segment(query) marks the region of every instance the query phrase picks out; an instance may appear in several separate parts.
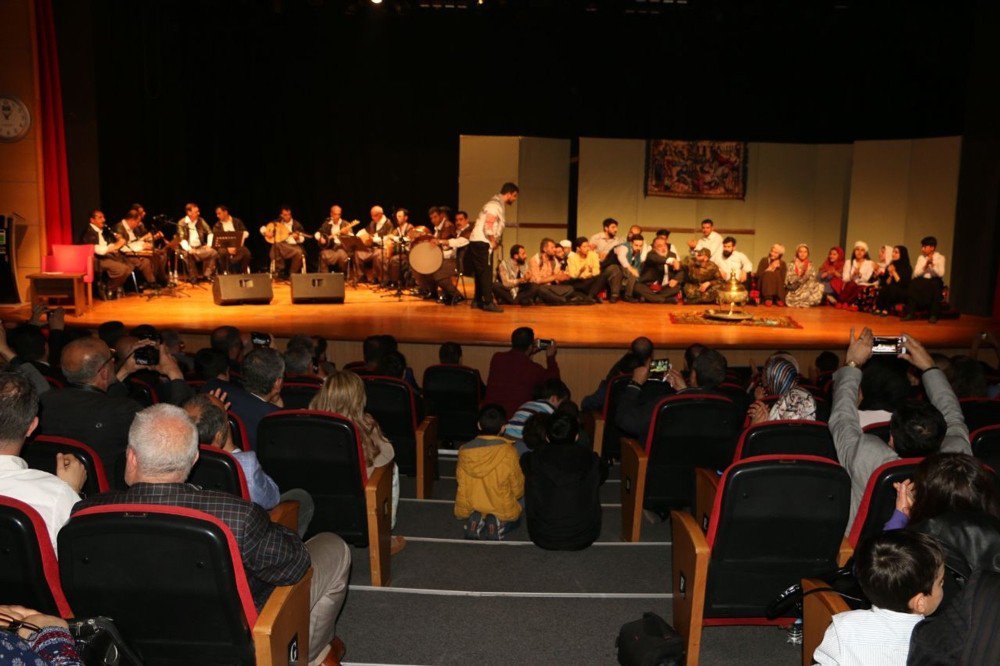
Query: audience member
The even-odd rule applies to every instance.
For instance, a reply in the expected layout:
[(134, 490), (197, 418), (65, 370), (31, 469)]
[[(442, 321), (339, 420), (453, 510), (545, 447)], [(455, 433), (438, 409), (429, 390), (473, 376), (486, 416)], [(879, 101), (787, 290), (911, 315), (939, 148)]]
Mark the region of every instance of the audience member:
[(12, 370), (25, 363), (30, 364), (44, 377), (65, 384), (65, 379), (59, 367), (59, 363), (63, 346), (68, 342), (65, 335), (64, 312), (63, 308), (55, 308), (48, 317), (48, 337), (42, 332), (41, 317), (37, 306), (30, 321), (16, 326), (6, 334), (7, 342), (15, 357), (10, 360), (9, 366)]
[(895, 531), (881, 534), (861, 545), (856, 554), (854, 570), (861, 588), (872, 604), (872, 609), (848, 611), (835, 615), (813, 657), (822, 666), (833, 665), (906, 664), (911, 634), (916, 624), (936, 611), (943, 597), (944, 566), (941, 552), (932, 538), (904, 531)]
[(234, 388), (227, 393), (230, 405), (229, 410), (237, 415), (243, 422), (251, 449), (256, 449), (256, 442), (258, 425), (263, 417), (282, 408), (281, 389), (283, 385), (284, 363), (281, 355), (274, 349), (268, 347), (256, 348), (244, 357), (241, 369), (243, 389)]
[(87, 473), (82, 463), (73, 455), (56, 453), (56, 475), (28, 468), (28, 463), (19, 456), (26, 439), (37, 428), (38, 395), (31, 383), (19, 373), (0, 373), (0, 494), (24, 502), (36, 510), (44, 522), (55, 550), (57, 533), (70, 517), (70, 513), (87, 478)]
[(570, 392), (568, 388), (560, 379), (550, 379), (543, 383), (537, 390), (538, 397), (519, 406), (506, 425), (505, 434), (514, 442), (519, 454), (523, 454), (527, 450), (523, 441), (523, 430), (525, 422), (534, 414), (541, 413), (552, 414), (564, 401), (568, 401), (570, 397)]
[(543, 368), (531, 360), (531, 356), (542, 350), (535, 340), (534, 331), (528, 327), (522, 327), (514, 330), (511, 336), (511, 347), (509, 351), (495, 353), (491, 359), (486, 388), (485, 403), (495, 403), (501, 405), (507, 414), (513, 414), (519, 406), (531, 400), (537, 387), (547, 379), (560, 379), (559, 367), (556, 361), (557, 345), (553, 339), (545, 351), (547, 367)]
[(892, 414), (890, 422), (890, 440), (888, 445), (875, 435), (863, 433), (856, 404), (862, 373), (860, 369), (872, 356), (873, 333), (866, 327), (856, 339), (852, 330), (846, 356), (846, 365), (835, 373), (832, 408), (829, 425), (839, 460), (849, 474), (852, 486), (850, 516), (847, 527), (849, 532), (868, 481), (874, 471), (883, 464), (902, 457), (923, 457), (939, 451), (971, 454), (968, 433), (959, 404), (943, 373), (934, 366), (930, 356), (921, 344), (910, 336), (905, 336), (907, 353), (899, 355), (921, 372), (921, 379), (929, 401), (922, 403), (913, 402), (905, 403)]
[(569, 414), (558, 413), (549, 418), (545, 443), (522, 456), (520, 463), (524, 474), (525, 492), (525, 511), (529, 536), (536, 545), (547, 550), (581, 550), (590, 546), (599, 536), (601, 529), (601, 509), (599, 491), (601, 480), (599, 458), (590, 448), (577, 445), (579, 422)]
[(178, 332), (174, 329), (164, 329), (160, 331), (160, 340), (168, 352), (172, 355), (186, 377), (194, 374), (194, 360), (192, 356), (185, 352), (185, 344)]
[(944, 604), (936, 614), (919, 622), (913, 630), (906, 662), (910, 666), (975, 666), (1000, 663), (1000, 577), (1000, 573), (995, 570), (975, 572), (956, 598)]
[(889, 422), (893, 413), (909, 398), (911, 387), (908, 380), (906, 364), (895, 358), (881, 357), (871, 359), (863, 368), (859, 391), (858, 416), (862, 428), (875, 423)]
[(519, 501), (524, 494), (524, 479), (518, 460), (519, 456), (511, 439), (502, 435), (506, 418), (501, 406), (487, 403), (480, 411), (478, 418), (479, 436), (460, 447), (456, 469), (457, 489), (454, 510), (455, 518), (465, 520), (464, 531), (466, 539), (475, 540), (499, 541), (520, 525), (522, 506)]
[(611, 380), (622, 374), (631, 374), (640, 365), (645, 363), (647, 359), (651, 358), (654, 350), (654, 345), (648, 337), (642, 336), (633, 340), (628, 350), (609, 370), (606, 376), (602, 379), (594, 393), (584, 398), (581, 404), (581, 408), (586, 411), (599, 411), (603, 409), (608, 385)]
[(268, 515), (257, 505), (224, 493), (201, 490), (185, 483), (198, 456), (198, 432), (184, 410), (171, 405), (159, 404), (138, 413), (129, 431), (125, 473), (128, 490), (107, 493), (84, 500), (76, 505), (75, 512), (90, 506), (113, 504), (154, 504), (187, 507), (214, 515), (230, 528), (238, 546), (255, 605), (260, 610), (276, 586), (295, 584), (311, 566), (313, 571), (310, 587), (310, 627), (309, 658), (314, 661), (321, 659), (335, 637), (335, 624), (346, 594), (350, 568), (350, 551), (341, 538), (328, 532), (317, 535), (304, 544), (295, 533), (269, 519)]
[(951, 368), (948, 374), (950, 382), (955, 393), (958, 398), (984, 398), (988, 396), (988, 390), (986, 376), (982, 364), (969, 356), (957, 355), (950, 359)]
[(123, 322), (114, 320), (105, 322), (99, 325), (97, 331), (97, 336), (111, 349), (115, 349), (118, 339), (127, 334), (127, 330)]
[(227, 325), (215, 328), (210, 335), (210, 347), (226, 354), (231, 372), (240, 373), (241, 364), (245, 349), (245, 345), (240, 332), (236, 327)]
[[(68, 630), (68, 623), (62, 618), (42, 614), (39, 611), (16, 605), (0, 605), (0, 627), (12, 633), (0, 632), (0, 663), (16, 665), (37, 666), (48, 664), (55, 666), (84, 666), (76, 647), (75, 640)], [(20, 625), (14, 633), (10, 626), (16, 622)]]
[(209, 348), (200, 349), (195, 355), (194, 360), (196, 378), (205, 382), (201, 390), (207, 392), (219, 389), (228, 393), (240, 385), (231, 377), (229, 361), (225, 353), (217, 349)]
[(822, 351), (816, 358), (814, 363), (815, 367), (814, 381), (817, 386), (823, 386), (827, 381), (831, 381), (833, 375), (840, 366), (840, 359), (838, 355), (830, 351)]
[(458, 343), (452, 342), (444, 342), (439, 349), (439, 363), (445, 365), (462, 365), (462, 348)]
[(765, 366), (761, 379), (762, 386), (767, 395), (779, 397), (769, 409), (762, 400), (757, 400), (750, 405), (747, 416), (752, 424), (778, 420), (816, 420), (816, 403), (814, 397), (807, 391), (798, 386), (798, 374), (794, 365), (784, 357), (772, 356)]
[(321, 386), (323, 379), (314, 373), (313, 360), (314, 348), (312, 340), (307, 336), (294, 336), (289, 342), (283, 355), (285, 370), (284, 377), (286, 381), (311, 384)]

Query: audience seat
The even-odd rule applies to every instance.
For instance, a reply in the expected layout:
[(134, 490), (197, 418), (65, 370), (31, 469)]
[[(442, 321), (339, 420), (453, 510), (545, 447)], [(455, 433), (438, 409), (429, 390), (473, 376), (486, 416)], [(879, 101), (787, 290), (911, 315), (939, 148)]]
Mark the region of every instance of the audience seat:
[[(187, 482), (206, 490), (212, 490), (231, 494), (252, 502), (243, 468), (232, 454), (216, 447), (202, 444), (199, 448), (199, 458), (192, 469)], [(270, 519), (294, 531), (298, 531), (298, 501), (285, 501), (280, 503), (269, 511)]]
[(130, 397), (142, 406), (147, 407), (157, 404), (159, 400), (155, 387), (143, 380), (135, 377), (128, 377), (126, 381), (126, 386)]
[(246, 427), (241, 417), (229, 410), (227, 414), (234, 445), (238, 448), (245, 451), (252, 450), (249, 439)]
[(992, 425), (1000, 425), (1000, 399), (978, 398), (962, 398), (960, 402), (966, 424), (970, 433), (981, 428)]
[(59, 536), (59, 568), (66, 595), (81, 618), (102, 615), (112, 617), (125, 640), (148, 663), (308, 664), (311, 570), (295, 585), (275, 588), (260, 613), (256, 610), (235, 537), (223, 521), (211, 515), (194, 509), (160, 505), (115, 504), (82, 509), (64, 526)]
[(30, 468), (56, 474), (56, 453), (72, 454), (77, 457), (86, 469), (88, 475), (81, 492), (87, 495), (95, 495), (110, 490), (109, 481), (102, 460), (91, 447), (79, 441), (65, 437), (50, 435), (37, 435), (23, 446), (21, 457), (26, 460)]
[(619, 374), (608, 381), (606, 388), (604, 404), (600, 413), (595, 416), (589, 412), (583, 414), (584, 419), (592, 419), (593, 425), (592, 445), (595, 453), (607, 460), (621, 458), (620, 440), (624, 435), (616, 424), (616, 414), (619, 401), (623, 391), (631, 379), (631, 374)]
[(283, 382), (281, 393), (281, 397), (284, 405), (284, 409), (308, 409), (311, 401), (318, 391), (321, 386), (316, 384), (307, 382), (289, 382)]
[(422, 384), (426, 410), (427, 414), (437, 418), (438, 436), (441, 442), (447, 442), (455, 444), (454, 448), (476, 437), (478, 433), (478, 414), (482, 399), (482, 381), (478, 369), (460, 365), (439, 364), (430, 366), (424, 371)]
[(431, 497), (431, 487), (437, 475), (437, 452), (438, 448), (437, 419), (432, 416), (424, 418), (422, 411), (422, 406), (411, 386), (403, 380), (384, 376), (373, 375), (363, 377), (367, 398), (366, 411), (375, 418), (388, 440), (392, 442), (400, 474), (417, 475), (417, 499)]
[(36, 510), (29, 505), (13, 498), (0, 495), (0, 598), (4, 604), (15, 604), (34, 609), (46, 614), (69, 618), (73, 615), (62, 589), (56, 557), (45, 523)]
[(671, 512), (673, 549), (672, 566), (673, 623), (687, 643), (687, 664), (698, 664), (702, 626), (790, 624), (795, 618), (766, 618), (766, 607), (786, 588), (804, 578), (819, 576), (836, 568), (849, 512), (851, 487), (847, 471), (829, 459), (810, 456), (763, 456), (743, 459), (725, 470), (713, 508), (707, 535), (687, 512)]
[(369, 548), (372, 586), (388, 586), (390, 579), (390, 546), (392, 470), (390, 466), (376, 468), (370, 478), (367, 474), (360, 436), (354, 424), (341, 416), (327, 412), (311, 410), (288, 410), (271, 413), (262, 419), (258, 431), (258, 457), (262, 466), (281, 488), (301, 488), (310, 493), (315, 503), (315, 512), (307, 535), (332, 530), (353, 546)]
[(803, 623), (802, 662), (803, 666), (811, 666), (814, 662), (813, 656), (817, 647), (821, 644), (827, 629), (832, 621), (832, 616), (852, 609), (840, 594), (830, 589), (827, 583), (819, 579), (805, 578), (801, 582), (803, 594)]
[(744, 415), (752, 401), (752, 397), (745, 388), (736, 383), (727, 380), (727, 381), (717, 386), (715, 392), (725, 396), (731, 400)]
[(726, 469), (732, 461), (743, 417), (731, 400), (722, 396), (700, 393), (673, 395), (661, 401), (655, 409), (644, 447), (634, 439), (622, 437), (622, 537), (624, 541), (637, 541), (640, 537), (642, 508), (648, 509), (664, 515), (673, 508), (694, 505), (694, 468), (701, 467), (716, 470)]
[(65, 384), (61, 381), (55, 378), (51, 377), (47, 375), (43, 375), (44, 378), (49, 385), (51, 389), (58, 390), (65, 388)]
[(863, 428), (863, 433), (875, 435), (888, 444), (890, 436), (890, 422), (886, 421), (884, 422), (880, 422), (869, 424)]
[(888, 462), (875, 470), (869, 479), (848, 537), (850, 547), (855, 549), (860, 541), (883, 531), (883, 527), (894, 511), (897, 493), (892, 483), (900, 482), (911, 478), (922, 458), (905, 458)]
[(977, 458), (996, 471), (1000, 471), (1000, 425), (992, 425), (978, 429), (970, 434), (970, 440), (973, 453)]
[(753, 424), (740, 435), (733, 462), (749, 457), (781, 454), (818, 456), (838, 461), (832, 437), (827, 424), (819, 421), (797, 420), (779, 420)]

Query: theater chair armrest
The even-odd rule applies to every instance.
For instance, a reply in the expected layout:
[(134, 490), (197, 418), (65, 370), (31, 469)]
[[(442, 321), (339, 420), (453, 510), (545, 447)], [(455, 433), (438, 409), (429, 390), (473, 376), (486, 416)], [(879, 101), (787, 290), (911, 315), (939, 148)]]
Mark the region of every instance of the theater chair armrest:
[(261, 611), (253, 628), (253, 635), (256, 663), (261, 666), (292, 664), (305, 665), (309, 663), (310, 587), (312, 568), (294, 585), (275, 587)]
[(673, 621), (676, 629), (685, 639), (687, 647), (687, 666), (698, 665), (702, 630), (705, 594), (710, 550), (703, 532), (692, 516), (686, 512), (672, 511), (671, 516), (672, 544), (672, 571)]
[(438, 424), (436, 416), (426, 416), (418, 427), (416, 433), (416, 495), (417, 499), (426, 499), (431, 497), (434, 482), (437, 475), (438, 437)]
[(834, 591), (805, 594), (811, 590), (829, 587), (825, 582), (817, 579), (802, 579), (803, 601), (803, 647), (802, 660), (803, 666), (810, 666), (814, 663), (813, 654), (822, 641), (826, 631), (832, 620), (832, 616), (850, 609), (841, 596)]
[(381, 467), (377, 467), (369, 478), (365, 488), (369, 544), (369, 554), (372, 586), (380, 587), (388, 585), (391, 579), (390, 564), (391, 553), (390, 548), (392, 467), (393, 463)]
[(636, 439), (622, 437), (621, 442), (621, 470), (622, 540), (628, 542), (636, 542), (640, 538), (648, 456)]
[(850, 544), (848, 538), (844, 537), (841, 544), (838, 555), (838, 566), (843, 567), (851, 557), (853, 554), (853, 549)]
[(719, 475), (715, 471), (703, 468), (695, 468), (695, 497), (694, 516), (703, 533), (707, 531), (709, 522), (720, 480)]
[(295, 500), (287, 500), (280, 503), (270, 510), (269, 514), (271, 522), (282, 525), (295, 532), (298, 532), (298, 526), (299, 502)]

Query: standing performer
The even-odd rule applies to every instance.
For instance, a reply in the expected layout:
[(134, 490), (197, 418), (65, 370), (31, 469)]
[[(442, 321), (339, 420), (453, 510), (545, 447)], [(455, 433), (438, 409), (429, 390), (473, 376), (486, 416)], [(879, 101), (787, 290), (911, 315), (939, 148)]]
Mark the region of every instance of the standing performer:
[(507, 181), (501, 188), (500, 193), (485, 203), (474, 225), (468, 250), (475, 277), (475, 298), (472, 305), (488, 312), (502, 312), (503, 310), (495, 304), (492, 289), (492, 272), (490, 256), (501, 240), (505, 224), (505, 205), (512, 205), (518, 199), (519, 189), (516, 184)]
[(220, 233), (237, 233), (237, 243), (217, 248), (219, 259), (223, 272), (227, 274), (233, 273), (241, 274), (247, 271), (251, 261), (251, 255), (249, 249), (245, 246), (245, 242), (249, 235), (243, 222), (238, 218), (232, 217), (226, 205), (218, 205), (215, 210), (217, 221), (212, 229), (213, 245)]
[(289, 275), (300, 272), (304, 261), (304, 253), (301, 245), (304, 240), (304, 228), (298, 221), (293, 219), (291, 209), (284, 205), (280, 210), (279, 219), (271, 222), (259, 229), (261, 233), (269, 243), (272, 243), (271, 258), (274, 262), (275, 272), (280, 272), (283, 268), (286, 261), (290, 261)]

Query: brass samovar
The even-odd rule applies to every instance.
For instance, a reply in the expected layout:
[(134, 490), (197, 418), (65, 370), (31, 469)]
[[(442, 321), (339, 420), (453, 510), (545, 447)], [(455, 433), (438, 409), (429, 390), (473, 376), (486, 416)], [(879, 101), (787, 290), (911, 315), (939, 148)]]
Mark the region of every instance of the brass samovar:
[(725, 284), (717, 293), (717, 301), (720, 306), (729, 305), (728, 311), (710, 309), (705, 312), (706, 317), (722, 320), (737, 321), (751, 319), (753, 315), (745, 311), (733, 309), (737, 306), (745, 305), (748, 299), (748, 291), (737, 279), (735, 270), (732, 270), (729, 280)]

